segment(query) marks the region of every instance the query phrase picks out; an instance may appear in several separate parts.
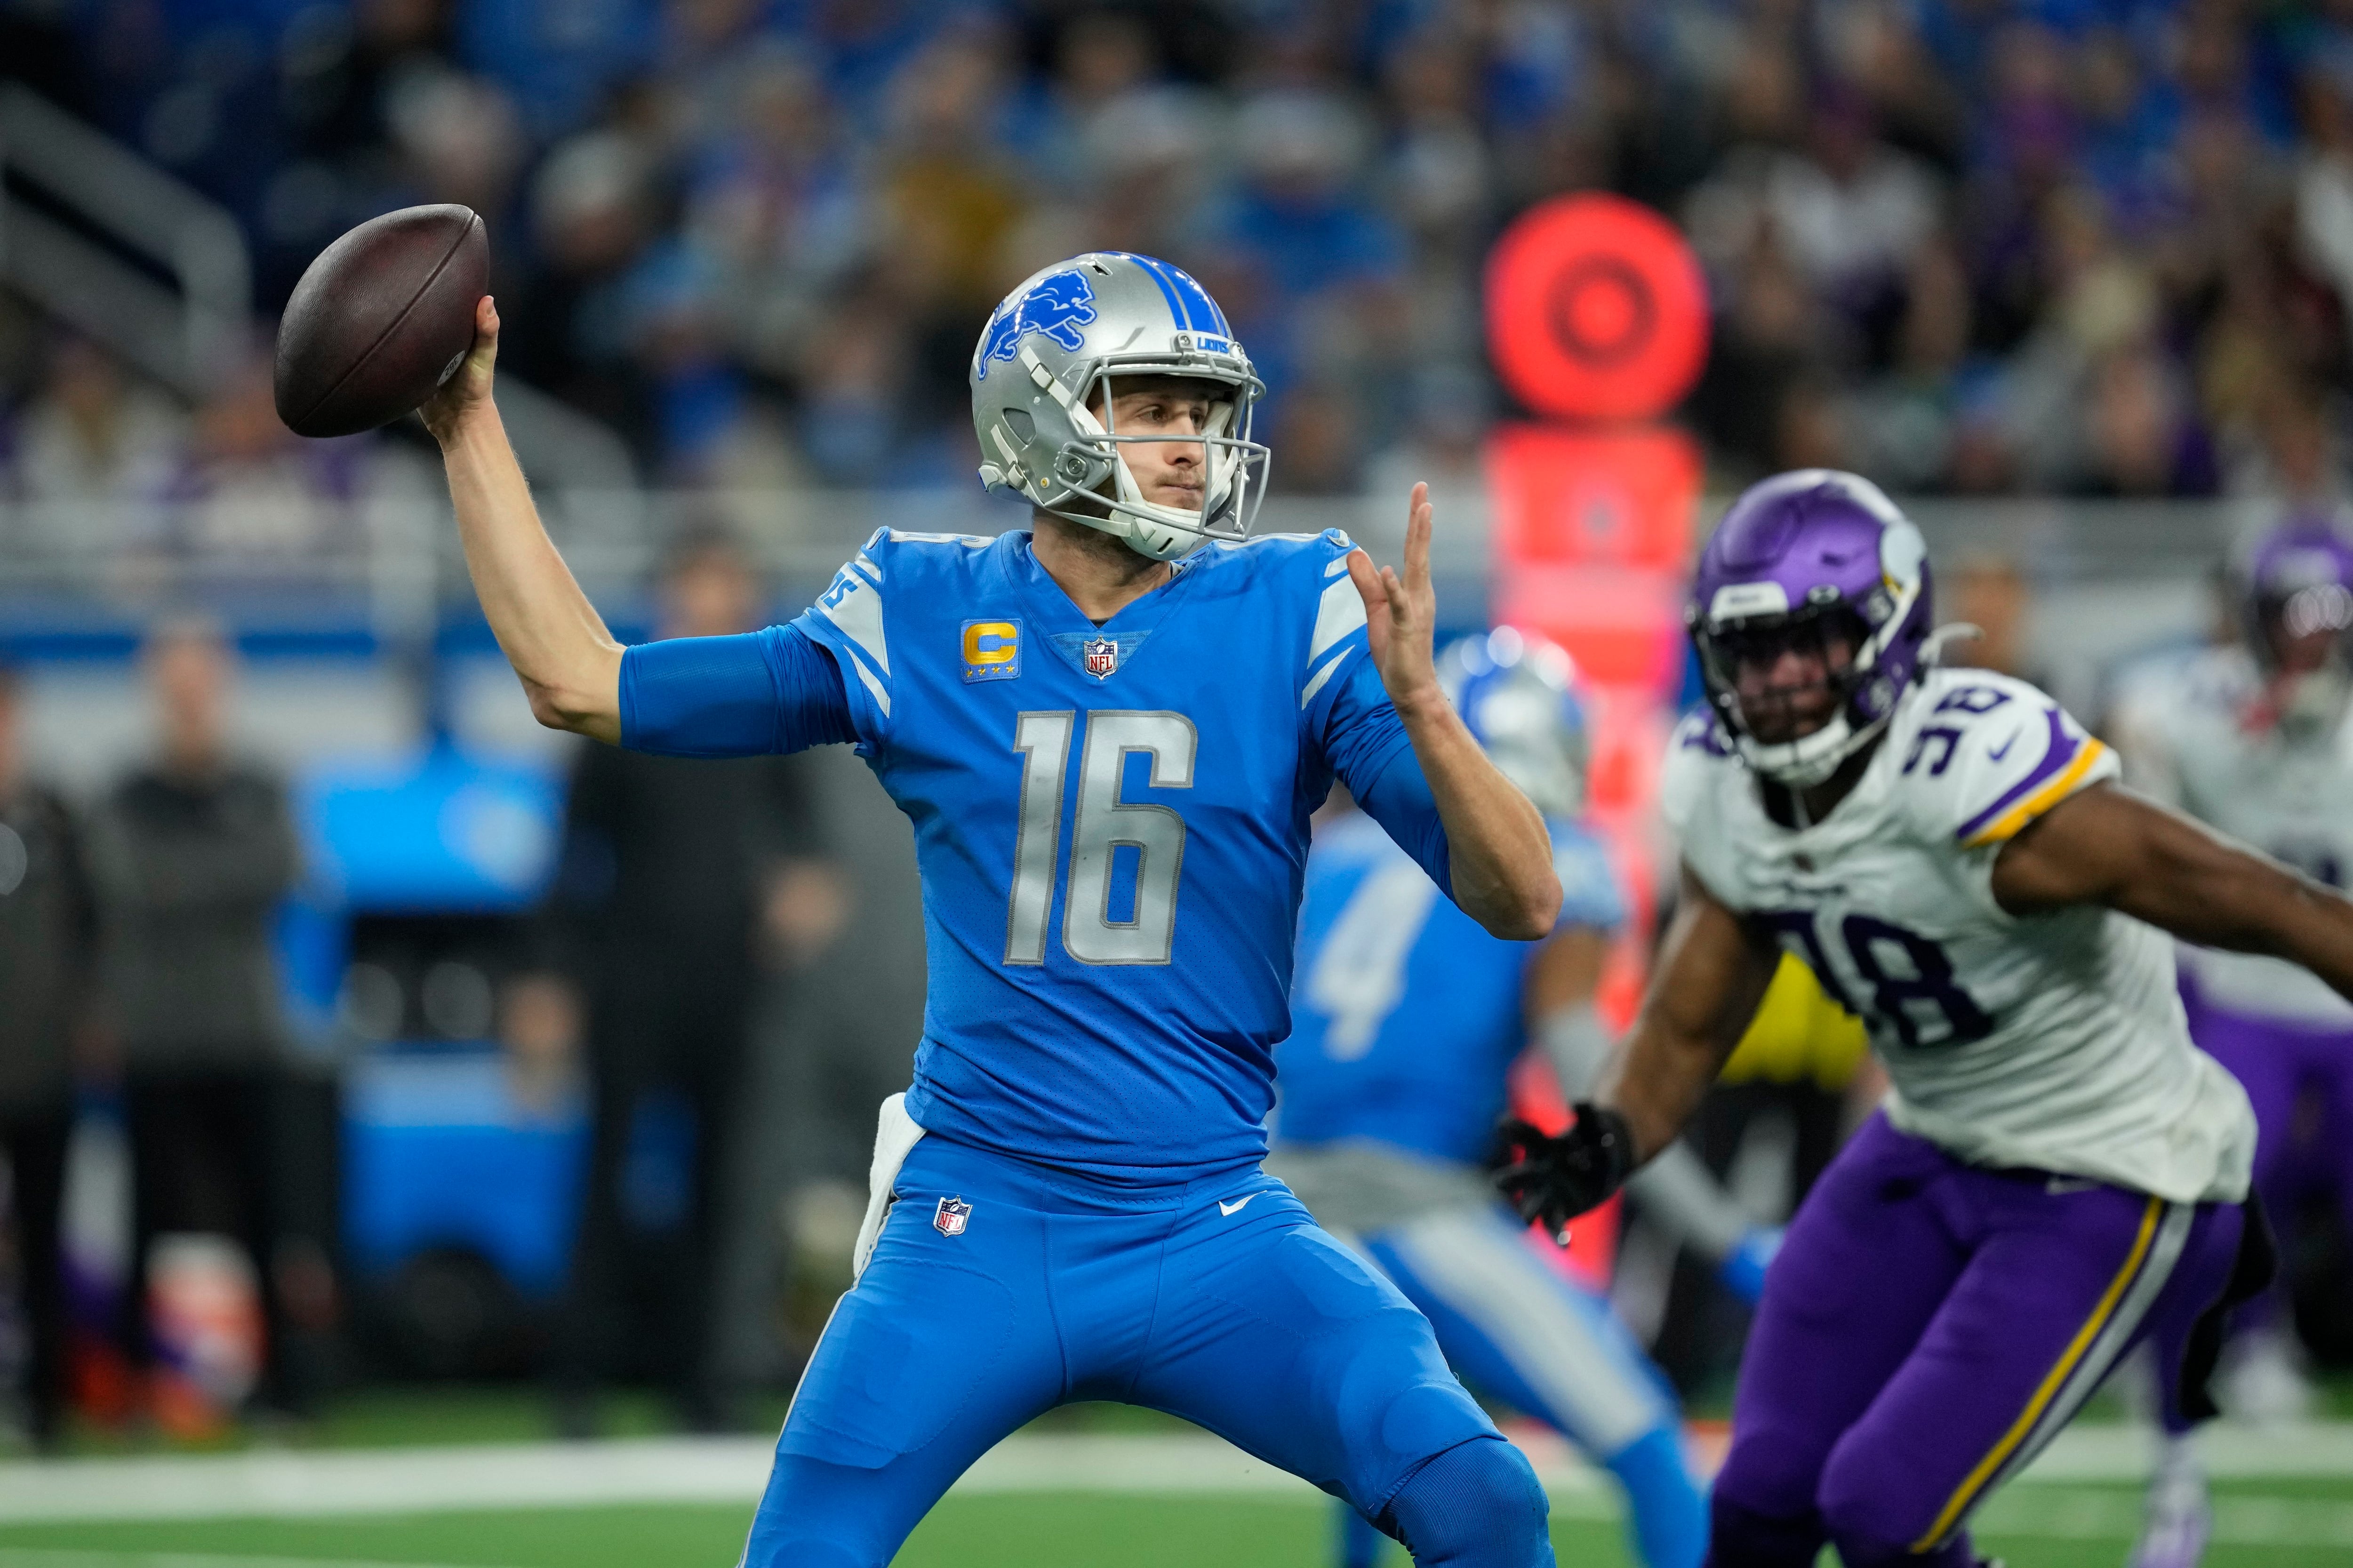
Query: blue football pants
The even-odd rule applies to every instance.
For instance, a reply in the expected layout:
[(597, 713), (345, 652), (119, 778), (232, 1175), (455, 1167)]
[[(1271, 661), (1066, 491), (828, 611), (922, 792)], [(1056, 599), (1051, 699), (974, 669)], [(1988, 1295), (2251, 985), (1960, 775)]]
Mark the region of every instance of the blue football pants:
[[(1357, 1244), (1430, 1320), (1446, 1359), (1469, 1384), (1554, 1427), (1613, 1473), (1626, 1495), (1632, 1545), (1647, 1568), (1697, 1568), (1707, 1549), (1708, 1518), (1706, 1500), (1683, 1455), (1677, 1411), (1659, 1374), (1605, 1301), (1571, 1283), (1533, 1254), (1517, 1226), (1500, 1206), (1444, 1211), (1357, 1237)], [(1343, 1523), (1343, 1561), (1352, 1567), (1373, 1561), (1378, 1544), (1359, 1527)]]
[[(1521, 1460), (1450, 1372), (1428, 1321), (1379, 1274), (1319, 1228), (1284, 1185), (1254, 1169), (1156, 1189), (1119, 1188), (931, 1136), (919, 1141), (896, 1174), (892, 1205), (867, 1268), (835, 1309), (796, 1395), (743, 1559), (744, 1568), (883, 1568), (917, 1521), (975, 1459), (1031, 1418), (1066, 1401), (1111, 1400), (1163, 1410), (1196, 1423), (1263, 1460), (1303, 1477), (1402, 1535), (1430, 1561), (1487, 1568), (1549, 1568), (1542, 1495)], [(1454, 1524), (1443, 1500), (1484, 1487), (1511, 1515)], [(1481, 1539), (1518, 1542), (1506, 1552), (1482, 1552)], [(1440, 1466), (1437, 1458), (1472, 1442), (1479, 1447)]]

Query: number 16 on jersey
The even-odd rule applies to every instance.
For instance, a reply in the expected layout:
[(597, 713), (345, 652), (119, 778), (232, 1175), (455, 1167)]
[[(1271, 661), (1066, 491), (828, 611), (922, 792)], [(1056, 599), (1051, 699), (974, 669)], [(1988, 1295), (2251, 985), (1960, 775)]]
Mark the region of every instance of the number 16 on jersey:
[[(1089, 964), (1165, 964), (1170, 962), (1187, 828), (1181, 815), (1166, 805), (1124, 802), (1119, 796), (1129, 754), (1149, 754), (1149, 789), (1191, 788), (1198, 738), (1192, 721), (1174, 711), (1097, 710), (1085, 714), (1076, 806), (1071, 833), (1062, 924), (1062, 946), (1072, 959)], [(1004, 964), (1043, 963), (1057, 868), (1061, 863), (1066, 780), (1080, 716), (1075, 710), (1019, 713), (1012, 750), (1021, 757), (1021, 787)], [(1114, 920), (1112, 907), (1116, 852), (1124, 845), (1136, 851), (1133, 904), (1125, 920)]]

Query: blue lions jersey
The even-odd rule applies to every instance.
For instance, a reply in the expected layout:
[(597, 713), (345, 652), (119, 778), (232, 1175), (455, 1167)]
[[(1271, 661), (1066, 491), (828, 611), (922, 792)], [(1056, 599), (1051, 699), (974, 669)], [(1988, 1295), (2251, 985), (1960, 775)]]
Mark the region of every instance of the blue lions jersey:
[(834, 653), (862, 753), (913, 826), (923, 882), (930, 974), (926, 1021), (906, 1109), (927, 1131), (971, 1145), (1135, 1183), (1181, 1180), (1263, 1157), (1274, 1045), (1287, 1031), (1291, 955), (1312, 814), (1337, 774), (1361, 792), (1409, 745), (1366, 648), (1363, 605), (1343, 563), (1352, 545), (1337, 531), (1209, 545), (1177, 564), (1172, 579), (1097, 628), (1035, 560), (1026, 530), (992, 539), (880, 531), (795, 626)]
[[(1506, 1098), (1506, 1070), (1526, 1044), (1522, 981), (1540, 944), (1496, 939), (1440, 896), (1426, 873), (1367, 818), (1352, 814), (1319, 833), (1308, 863), (1291, 1035), (1278, 1051), (1282, 1100), (1277, 1133), (1287, 1145), (1368, 1139), (1441, 1160), (1468, 1163), (1482, 1159)], [(1601, 844), (1584, 827), (1555, 820), (1549, 824), (1565, 898), (1559, 924), (1614, 928), (1624, 912), (1616, 879)]]

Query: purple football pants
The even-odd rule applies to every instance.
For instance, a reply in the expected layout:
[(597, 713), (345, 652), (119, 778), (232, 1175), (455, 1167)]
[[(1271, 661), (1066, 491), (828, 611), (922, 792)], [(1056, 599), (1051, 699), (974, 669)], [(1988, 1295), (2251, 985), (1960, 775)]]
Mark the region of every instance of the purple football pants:
[[(2285, 1223), (2310, 1193), (2334, 1191), (2348, 1238), (2353, 1238), (2353, 1033), (2313, 1029), (2243, 1015), (2193, 1002), (2189, 1012), (2195, 1042), (2237, 1078), (2248, 1094), (2259, 1129), (2253, 1172), (2254, 1187), (2276, 1223)], [(2273, 1290), (2240, 1308), (2233, 1324), (2242, 1329), (2268, 1320), (2276, 1310), (2278, 1293)], [(2319, 1126), (2299, 1140), (2296, 1113), (2307, 1092), (2319, 1112)]]
[(1944, 1568), (1974, 1563), (1963, 1524), (1972, 1508), (2042, 1448), (2130, 1347), (2153, 1334), (2176, 1347), (2231, 1278), (2242, 1215), (2235, 1205), (2176, 1205), (2119, 1188), (2031, 1172), (1975, 1169), (1874, 1115), (1831, 1163), (1801, 1206), (1772, 1266), (1741, 1369), (1729, 1455), (1713, 1490), (1711, 1563), (1719, 1568), (1810, 1568), (1825, 1541), (1836, 1544), (1848, 1568), (1899, 1563)]

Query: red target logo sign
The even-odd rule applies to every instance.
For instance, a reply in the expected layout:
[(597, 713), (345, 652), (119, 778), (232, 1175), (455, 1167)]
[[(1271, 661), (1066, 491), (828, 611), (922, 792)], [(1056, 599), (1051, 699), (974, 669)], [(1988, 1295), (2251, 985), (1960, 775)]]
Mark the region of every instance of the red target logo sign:
[(1528, 210), (1507, 229), (1489, 256), (1486, 293), (1490, 353), (1505, 384), (1532, 409), (1554, 416), (1599, 420), (1648, 419), (1667, 412), (1689, 389), (1704, 365), (1709, 332), (1705, 284), (1691, 248), (1671, 224), (1646, 206), (1610, 195), (1584, 195), (1554, 199)]

